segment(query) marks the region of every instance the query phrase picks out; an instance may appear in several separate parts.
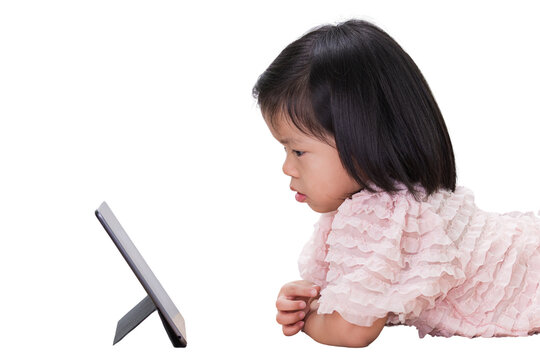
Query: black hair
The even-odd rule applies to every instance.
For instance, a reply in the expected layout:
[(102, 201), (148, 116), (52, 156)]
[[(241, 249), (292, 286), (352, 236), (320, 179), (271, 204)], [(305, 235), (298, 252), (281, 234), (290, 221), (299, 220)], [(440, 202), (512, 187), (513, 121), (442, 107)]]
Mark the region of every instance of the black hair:
[(421, 185), (427, 196), (440, 189), (455, 191), (456, 181), (455, 159), (450, 138), (441, 112), (425, 79), (414, 62), (392, 37), (375, 25), (364, 20), (353, 19), (336, 25), (327, 25), (316, 27), (286, 47), (258, 79), (252, 91), (264, 117), (273, 126), (283, 114), (303, 133), (325, 141), (329, 135), (333, 137), (343, 166), (355, 181), (369, 192), (376, 192), (369, 182), (389, 193), (397, 192), (396, 182), (402, 183), (418, 200), (417, 185)]

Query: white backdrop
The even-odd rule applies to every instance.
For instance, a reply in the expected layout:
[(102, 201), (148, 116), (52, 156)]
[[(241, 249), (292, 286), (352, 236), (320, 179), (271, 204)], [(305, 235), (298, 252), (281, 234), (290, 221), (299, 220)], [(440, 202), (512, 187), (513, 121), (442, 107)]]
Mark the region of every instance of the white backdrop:
[[(286, 1), (258, 2), (218, 1), (201, 2), (105, 1), (0, 1), (0, 292), (0, 358), (172, 358), (201, 359), (247, 355), (264, 359), (287, 358), (391, 358), (448, 359), (476, 355), (494, 359), (523, 356), (539, 349), (540, 337), (479, 339), (430, 337), (419, 339), (415, 328), (403, 326), (386, 328), (375, 342), (365, 349), (346, 349), (320, 345), (303, 334), (285, 338), (275, 320), (275, 296), (283, 283), (298, 279), (297, 257), (319, 215), (295, 201), (286, 176), (281, 173), (284, 150), (269, 134), (250, 92), (259, 75), (285, 46), (318, 24), (340, 22), (354, 17), (372, 21), (393, 36), (415, 61), (429, 83), (444, 116), (454, 144), (459, 183), (474, 190), (478, 207), (495, 212), (540, 210), (540, 169), (538, 165), (540, 28), (533, 2), (453, 1), (444, 5), (430, 1)], [(186, 349), (173, 349), (155, 313), (113, 348), (112, 341), (117, 320), (146, 295), (93, 214), (102, 201), (107, 201), (185, 318), (189, 345)]]

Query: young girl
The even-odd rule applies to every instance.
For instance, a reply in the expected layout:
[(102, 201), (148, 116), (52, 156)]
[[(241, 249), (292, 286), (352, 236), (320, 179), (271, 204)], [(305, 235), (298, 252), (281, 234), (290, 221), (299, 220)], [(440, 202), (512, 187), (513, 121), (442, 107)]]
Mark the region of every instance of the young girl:
[(276, 302), (277, 320), (286, 335), (293, 335), (302, 330), (318, 342), (339, 346), (364, 347), (376, 339), (385, 325), (415, 325), (420, 335), (481, 337), (530, 335), (540, 331), (540, 219), (531, 212), (496, 213), (483, 211), (475, 205), (473, 192), (457, 185), (453, 149), (443, 117), (425, 79), (411, 58), (388, 34), (369, 22), (351, 20), (338, 25), (318, 27), (287, 46), (259, 78), (253, 91), (271, 133), (285, 147), (286, 155), (283, 172), (291, 178), (290, 186), (297, 200), (322, 214), (311, 239), (305, 246), (298, 262), (302, 280), (283, 285)]

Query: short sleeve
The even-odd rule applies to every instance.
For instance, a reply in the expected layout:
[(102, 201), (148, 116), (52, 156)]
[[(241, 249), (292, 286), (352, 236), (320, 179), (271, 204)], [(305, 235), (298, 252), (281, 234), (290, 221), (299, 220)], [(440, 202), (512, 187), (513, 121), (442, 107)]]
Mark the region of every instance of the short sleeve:
[(343, 203), (334, 218), (326, 241), (327, 247), (326, 261), (328, 268), (325, 287), (321, 292), (318, 313), (327, 314), (337, 311), (346, 321), (361, 326), (371, 326), (375, 320), (392, 313), (398, 318), (400, 323), (416, 318), (424, 310), (434, 307), (436, 299), (447, 294), (452, 287), (464, 281), (465, 276), (458, 258), (457, 249), (445, 232), (445, 223), (429, 203), (418, 201), (406, 190), (393, 195), (384, 192), (376, 193), (368, 193), (364, 191)]

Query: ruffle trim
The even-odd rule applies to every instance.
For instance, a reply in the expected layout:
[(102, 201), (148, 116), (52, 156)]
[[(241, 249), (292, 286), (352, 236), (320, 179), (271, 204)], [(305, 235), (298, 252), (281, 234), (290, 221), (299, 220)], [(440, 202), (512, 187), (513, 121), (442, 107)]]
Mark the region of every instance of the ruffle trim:
[(314, 226), (314, 231), (309, 241), (305, 244), (298, 261), (299, 270), (301, 278), (311, 282), (323, 288), (327, 285), (326, 276), (329, 264), (326, 261), (327, 251), (328, 245), (326, 244), (326, 240), (330, 231), (333, 218), (336, 212), (335, 211), (330, 213), (322, 214), (319, 221)]

